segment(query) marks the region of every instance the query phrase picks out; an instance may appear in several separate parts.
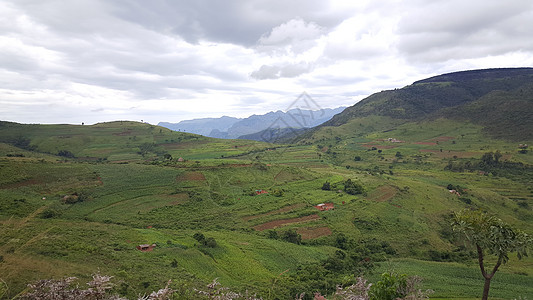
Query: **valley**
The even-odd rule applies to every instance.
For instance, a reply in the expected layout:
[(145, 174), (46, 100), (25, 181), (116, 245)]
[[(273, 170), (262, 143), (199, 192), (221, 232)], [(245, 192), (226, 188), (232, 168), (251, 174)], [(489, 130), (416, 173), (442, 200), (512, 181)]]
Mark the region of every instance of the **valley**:
[[(444, 76), (445, 85), (436, 77), (402, 89), (375, 94), (347, 109), (322, 125), (303, 131), (289, 143), (276, 144), (242, 139), (216, 139), (137, 122), (120, 121), (90, 125), (34, 125), (0, 122), (0, 277), (8, 287), (4, 297), (11, 299), (24, 291), (27, 284), (40, 279), (76, 276), (86, 283), (95, 272), (115, 276), (117, 294), (133, 297), (164, 287), (169, 279), (178, 299), (193, 299), (199, 296), (194, 292), (217, 278), (222, 285), (241, 292), (248, 290), (266, 299), (293, 299), (296, 292), (332, 294), (338, 284), (351, 284), (361, 273), (372, 282), (377, 282), (381, 273), (393, 271), (423, 277), (423, 289), (433, 289), (432, 299), (479, 299), (483, 285), (474, 249), (451, 230), (452, 213), (466, 209), (483, 210), (524, 231), (533, 235), (533, 154), (526, 145), (533, 145), (531, 110), (533, 99), (533, 72), (528, 68), (522, 72), (475, 73)], [(533, 296), (533, 258), (525, 257), (520, 260), (512, 253), (509, 262), (500, 268), (491, 286), (491, 297), (505, 299)], [(520, 109), (507, 107), (500, 113), (494, 112), (490, 124), (482, 117), (489, 105), (500, 105), (507, 101), (520, 103)], [(139, 251), (136, 247), (145, 244), (156, 244), (152, 251)]]

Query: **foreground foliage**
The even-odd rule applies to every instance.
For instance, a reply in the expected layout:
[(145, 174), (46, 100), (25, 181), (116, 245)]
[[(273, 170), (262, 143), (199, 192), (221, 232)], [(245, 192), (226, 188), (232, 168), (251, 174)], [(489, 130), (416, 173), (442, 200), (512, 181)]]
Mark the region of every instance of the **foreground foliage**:
[[(357, 277), (354, 283), (343, 287), (337, 284), (335, 292), (331, 294), (330, 299), (341, 300), (415, 300), (428, 299), (432, 291), (428, 290), (424, 291), (418, 288), (422, 278), (415, 276), (409, 277), (391, 272), (382, 273), (381, 280), (374, 285), (362, 277)], [(55, 300), (57, 299), (68, 300), (128, 300), (112, 292), (116, 285), (111, 281), (113, 277), (98, 274), (94, 274), (86, 289), (80, 288), (76, 277), (70, 277), (58, 280), (49, 279), (41, 280), (28, 285), (28, 290), (18, 298), (23, 299)], [(194, 289), (194, 293), (190, 294), (192, 298), (199, 299), (233, 300), (233, 299), (254, 300), (263, 299), (253, 294), (235, 292), (223, 286), (215, 279), (203, 289)], [(137, 300), (164, 300), (184, 296), (169, 288), (170, 280), (165, 288), (153, 292), (148, 295), (139, 295)], [(296, 295), (296, 299), (300, 300), (312, 297), (317, 300), (327, 300), (327, 298), (318, 291), (313, 294), (300, 293)]]

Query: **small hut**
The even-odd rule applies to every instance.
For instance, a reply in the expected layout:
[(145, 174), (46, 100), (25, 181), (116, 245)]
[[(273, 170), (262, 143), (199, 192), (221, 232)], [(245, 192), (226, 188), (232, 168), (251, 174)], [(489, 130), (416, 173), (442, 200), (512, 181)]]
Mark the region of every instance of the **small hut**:
[(332, 203), (323, 203), (319, 204), (315, 206), (314, 207), (321, 211), (327, 211), (333, 209), (334, 209), (334, 204)]
[(152, 251), (156, 246), (156, 244), (141, 244), (136, 247), (137, 249), (143, 252)]

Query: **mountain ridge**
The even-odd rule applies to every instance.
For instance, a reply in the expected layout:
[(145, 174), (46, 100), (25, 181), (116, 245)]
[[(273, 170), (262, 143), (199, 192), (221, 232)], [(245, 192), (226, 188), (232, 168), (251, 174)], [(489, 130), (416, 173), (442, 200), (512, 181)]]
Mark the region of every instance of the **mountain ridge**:
[(207, 118), (187, 120), (176, 123), (163, 122), (159, 122), (158, 125), (172, 130), (176, 130), (188, 132), (216, 138), (240, 138), (241, 136), (252, 135), (270, 128), (292, 128), (297, 129), (314, 127), (323, 123), (330, 119), (336, 114), (340, 113), (346, 107), (339, 107), (337, 108), (327, 108), (319, 110), (314, 110), (292, 109), (285, 112), (280, 110), (276, 111), (272, 111), (262, 115), (254, 114), (246, 118), (235, 118), (226, 116), (219, 118)]
[[(374, 115), (391, 118), (401, 122), (416, 121), (438, 117), (457, 118), (485, 126), (489, 126), (485, 132), (490, 135), (493, 129), (498, 129), (498, 133), (492, 136), (514, 140), (525, 140), (533, 138), (533, 130), (526, 130), (533, 127), (533, 120), (531, 116), (533, 109), (533, 68), (502, 68), (496, 69), (471, 70), (444, 74), (417, 81), (412, 84), (399, 89), (383, 91), (371, 95), (346, 109), (328, 121), (318, 126), (305, 135), (307, 137), (321, 128), (343, 126), (349, 123), (352, 119)], [(483, 100), (491, 98), (491, 107), (482, 107)], [(514, 128), (517, 123), (512, 120), (520, 120), (519, 133)], [(491, 95), (496, 91), (500, 93), (497, 100)], [(510, 107), (509, 102), (515, 103), (517, 108)], [(512, 113), (513, 118), (509, 120), (508, 113)], [(464, 108), (469, 113), (461, 113)], [(471, 103), (478, 103), (477, 107)]]

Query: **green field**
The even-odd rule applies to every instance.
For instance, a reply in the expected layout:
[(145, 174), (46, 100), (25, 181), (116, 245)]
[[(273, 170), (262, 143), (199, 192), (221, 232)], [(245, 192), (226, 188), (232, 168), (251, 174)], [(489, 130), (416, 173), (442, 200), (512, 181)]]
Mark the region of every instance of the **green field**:
[[(310, 287), (311, 283), (301, 275), (302, 268), (322, 268), (340, 252), (368, 257), (375, 267), (364, 270), (365, 276), (375, 283), (382, 272), (391, 271), (424, 277), (423, 289), (434, 289), (433, 297), (440, 299), (473, 299), (480, 296), (483, 282), (472, 250), (451, 232), (450, 214), (465, 208), (478, 208), (496, 215), (512, 225), (529, 233), (533, 233), (533, 153), (518, 154), (517, 143), (487, 138), (480, 126), (441, 119), (430, 122), (398, 124), (390, 118), (373, 116), (355, 119), (340, 127), (322, 127), (316, 134), (296, 145), (276, 145), (244, 140), (218, 140), (169, 130), (147, 124), (123, 121), (86, 126), (60, 125), (24, 125), (0, 122), (0, 278), (9, 286), (5, 298), (12, 298), (25, 290), (27, 284), (39, 279), (75, 276), (86, 282), (94, 272), (116, 276), (116, 293), (131, 297), (164, 287), (169, 278), (183, 299), (193, 297), (193, 288), (201, 288), (216, 278), (224, 285), (238, 291), (250, 290), (267, 299), (292, 299), (290, 286)], [(512, 299), (533, 295), (533, 260), (513, 257), (495, 276), (491, 292), (494, 298)], [(501, 151), (503, 161), (514, 163), (489, 170), (451, 170), (446, 167), (468, 161), (475, 163), (488, 151)], [(350, 275), (358, 276), (359, 268), (348, 268), (324, 275), (325, 289), (315, 288), (326, 293)], [(199, 233), (216, 240), (216, 247), (204, 246), (192, 236)], [(338, 239), (341, 235), (363, 249), (339, 249)], [(292, 228), (304, 239), (299, 243), (289, 242), (282, 237)], [(360, 193), (350, 194), (343, 189), (348, 178), (362, 188)], [(448, 184), (461, 186), (465, 191), (461, 196), (449, 193)], [(321, 211), (314, 207), (321, 203), (334, 203), (334, 210)], [(140, 252), (135, 246), (156, 243), (152, 252)], [(328, 190), (321, 189), (326, 181), (332, 187)], [(378, 251), (370, 245), (383, 245)]]

